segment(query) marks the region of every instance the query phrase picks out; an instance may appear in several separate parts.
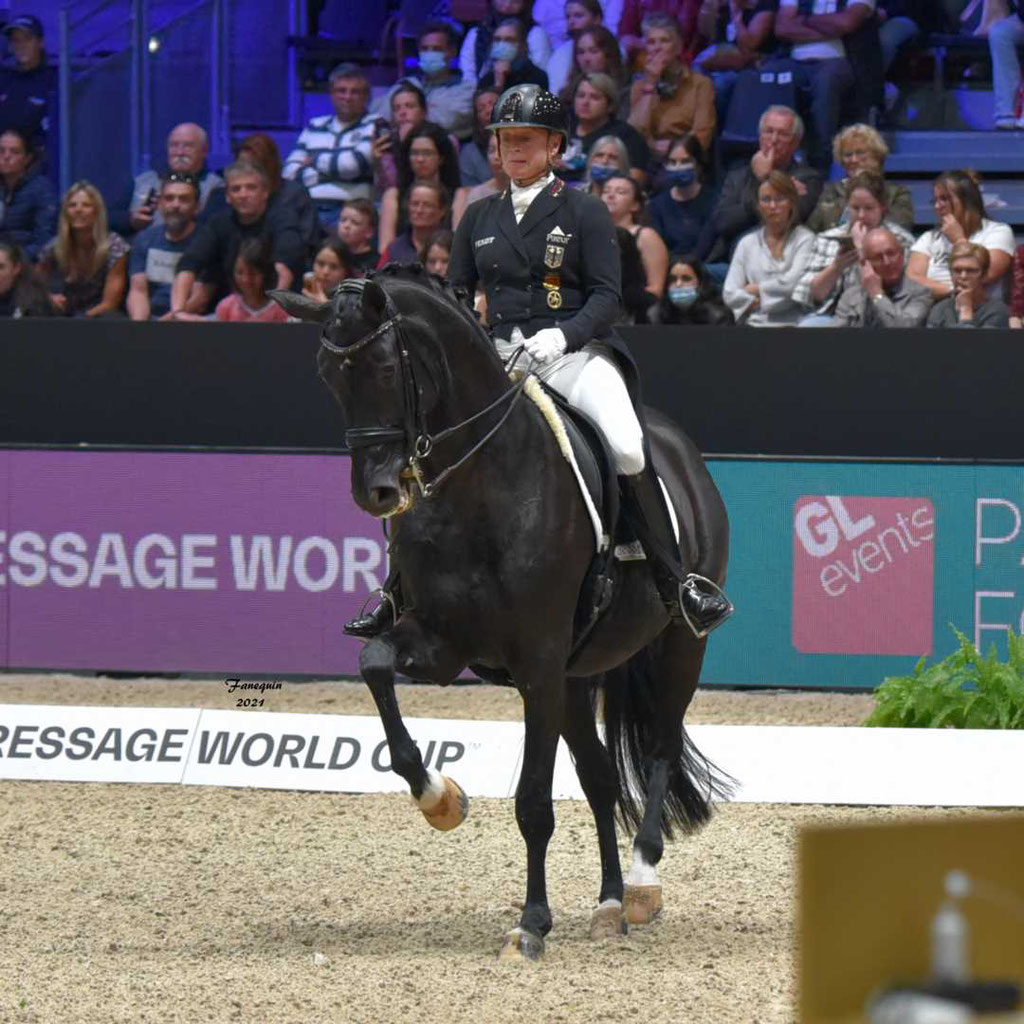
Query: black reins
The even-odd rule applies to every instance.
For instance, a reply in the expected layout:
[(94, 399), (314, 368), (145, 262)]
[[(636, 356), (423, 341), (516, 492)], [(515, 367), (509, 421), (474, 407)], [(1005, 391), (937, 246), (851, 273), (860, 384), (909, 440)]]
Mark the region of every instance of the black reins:
[[(427, 430), (421, 398), (402, 325), (408, 316), (398, 311), (390, 295), (385, 290), (385, 320), (371, 332), (349, 346), (337, 346), (326, 337), (326, 326), (321, 333), (320, 344), (330, 352), (343, 357), (343, 365), (351, 365), (353, 358), (390, 330), (394, 329), (401, 369), (403, 397), (403, 426), (354, 427), (345, 431), (345, 446), (351, 451), (375, 445), (404, 441), (406, 445), (408, 470), (424, 498), (430, 498), (442, 484), (488, 442), (506, 422), (520, 399), (527, 379), (526, 374), (489, 405), (463, 420), (432, 435)], [(461, 457), (441, 471), (431, 480), (426, 480), (422, 461), (432, 454), (434, 447), (493, 411), (510, 398), (508, 407), (494, 426)], [(340, 292), (361, 295), (367, 283), (365, 279), (349, 279), (339, 286)]]

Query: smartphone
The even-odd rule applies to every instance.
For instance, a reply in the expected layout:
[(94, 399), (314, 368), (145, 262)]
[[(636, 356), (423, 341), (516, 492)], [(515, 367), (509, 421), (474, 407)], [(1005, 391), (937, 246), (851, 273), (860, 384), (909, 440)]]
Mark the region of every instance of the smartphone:
[(387, 140), (389, 147), (392, 135), (392, 130), (390, 124), (385, 120), (382, 119), (377, 121), (374, 131), (374, 138)]
[(156, 187), (151, 187), (143, 204), (143, 207), (150, 209), (156, 208), (155, 207), (158, 194)]
[(855, 244), (853, 238), (849, 235), (839, 237), (839, 251), (841, 254), (850, 252), (855, 249)]

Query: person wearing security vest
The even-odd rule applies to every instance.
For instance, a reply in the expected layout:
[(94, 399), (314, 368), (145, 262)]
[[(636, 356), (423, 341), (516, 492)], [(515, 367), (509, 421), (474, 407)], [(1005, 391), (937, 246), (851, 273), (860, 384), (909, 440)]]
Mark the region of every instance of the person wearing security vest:
[[(603, 202), (585, 192), (570, 189), (551, 170), (568, 137), (568, 117), (561, 99), (533, 84), (509, 88), (496, 103), (489, 128), (497, 133), (501, 161), (510, 187), (469, 206), (456, 231), (449, 266), (450, 283), (471, 293), (481, 284), (487, 300), (487, 318), (498, 353), (507, 362), (518, 352), (514, 367), (532, 372), (597, 424), (608, 444), (640, 534), (641, 524), (653, 543), (645, 546), (662, 597), (671, 615), (686, 618), (702, 634), (721, 623), (732, 611), (724, 595), (704, 591), (691, 573), (683, 583), (678, 565), (665, 564), (657, 553), (677, 552), (677, 544), (660, 485), (648, 466), (642, 429), (620, 366), (635, 376), (635, 366), (611, 329), (620, 309), (620, 255), (614, 226)], [(392, 603), (385, 600), (377, 609), (345, 626), (349, 635), (374, 636), (392, 623)]]

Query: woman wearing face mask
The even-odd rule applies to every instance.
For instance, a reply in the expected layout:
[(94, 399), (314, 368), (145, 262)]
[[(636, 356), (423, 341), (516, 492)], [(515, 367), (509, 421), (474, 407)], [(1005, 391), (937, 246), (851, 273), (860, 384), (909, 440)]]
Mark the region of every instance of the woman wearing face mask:
[(480, 24), (467, 32), (459, 53), (459, 66), (467, 79), (481, 83), (493, 55), (494, 36), (499, 24), (507, 18), (512, 18), (521, 23), (526, 52), (530, 61), (539, 68), (545, 68), (551, 54), (551, 47), (545, 30), (533, 21), (531, 0), (489, 0), (487, 13)]
[(609, 134), (597, 140), (592, 149), (588, 158), (582, 187), (596, 197), (600, 198), (604, 183), (612, 176), (616, 174), (632, 175), (632, 169), (627, 150), (622, 140)]
[(584, 179), (588, 154), (607, 136), (617, 137), (627, 149), (631, 173), (642, 185), (646, 180), (646, 169), (649, 157), (649, 150), (642, 136), (628, 123), (617, 118), (618, 91), (611, 77), (602, 73), (586, 73), (578, 79), (573, 97), (573, 113), (570, 119), (572, 128), (568, 145), (559, 165), (559, 175), (568, 182), (575, 183)]
[(854, 175), (849, 183), (849, 194), (845, 224), (817, 234), (804, 274), (794, 290), (794, 297), (801, 305), (814, 310), (813, 315), (801, 321), (801, 327), (833, 326), (832, 319), (842, 291), (860, 280), (863, 242), (868, 232), (877, 227), (887, 227), (903, 246), (905, 258), (914, 242), (913, 236), (891, 218), (887, 205), (888, 193), (884, 179), (876, 171), (863, 171)]
[(650, 311), (650, 321), (657, 324), (672, 325), (713, 326), (732, 325), (734, 321), (733, 314), (723, 302), (717, 282), (700, 261), (693, 256), (676, 254), (671, 257), (665, 294), (661, 301)]
[(548, 81), (547, 73), (529, 59), (522, 22), (516, 18), (508, 18), (499, 22), (494, 33), (489, 59), (479, 80), (480, 88), (491, 86), (501, 91), (517, 85), (533, 84), (546, 89)]
[(643, 195), (639, 185), (629, 175), (615, 174), (606, 181), (602, 189), (601, 196), (616, 226), (626, 229), (635, 240), (641, 256), (647, 277), (647, 291), (656, 298), (661, 298), (665, 285), (665, 276), (668, 264), (668, 252), (663, 241), (657, 232), (641, 223), (644, 207)]
[(692, 133), (672, 143), (669, 149), (665, 166), (665, 176), (669, 187), (654, 196), (648, 206), (651, 225), (671, 251), (692, 253), (699, 260), (705, 259), (716, 239), (711, 216), (713, 198), (711, 190), (704, 186), (705, 170), (705, 155), (699, 139)]

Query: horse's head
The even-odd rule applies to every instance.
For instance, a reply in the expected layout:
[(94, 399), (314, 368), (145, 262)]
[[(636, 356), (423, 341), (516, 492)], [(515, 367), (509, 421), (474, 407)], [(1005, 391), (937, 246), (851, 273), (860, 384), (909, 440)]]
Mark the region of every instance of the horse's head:
[(349, 426), (345, 438), (352, 455), (352, 492), (354, 500), (369, 513), (382, 519), (405, 511), (414, 501), (408, 465), (426, 397), (413, 376), (411, 360), (400, 335), (402, 318), (382, 288), (372, 281), (347, 281), (323, 304), (291, 292), (274, 291), (270, 294), (292, 317), (322, 324), (318, 372), (341, 406)]

